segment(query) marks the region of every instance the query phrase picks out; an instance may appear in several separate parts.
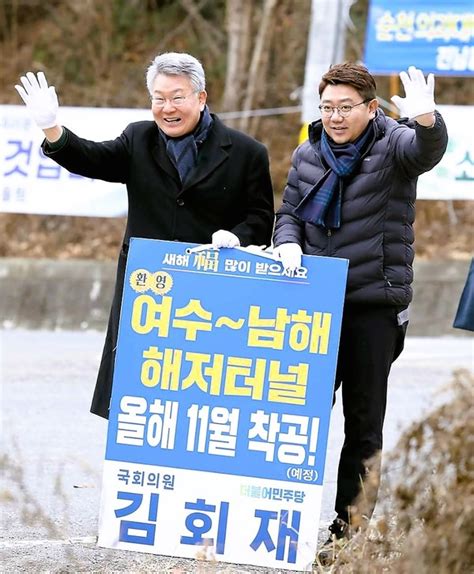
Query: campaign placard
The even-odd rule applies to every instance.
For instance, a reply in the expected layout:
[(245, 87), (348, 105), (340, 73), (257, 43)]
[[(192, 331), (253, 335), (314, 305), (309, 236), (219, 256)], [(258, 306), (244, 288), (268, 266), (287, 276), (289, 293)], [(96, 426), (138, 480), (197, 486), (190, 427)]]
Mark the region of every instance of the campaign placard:
[(278, 262), (239, 249), (203, 250), (193, 244), (132, 238), (127, 263), (105, 458), (98, 542), (100, 546), (166, 555), (305, 571), (311, 568), (316, 548), (328, 432), (348, 263), (345, 259), (303, 256), (303, 265), (293, 278), (288, 276)]

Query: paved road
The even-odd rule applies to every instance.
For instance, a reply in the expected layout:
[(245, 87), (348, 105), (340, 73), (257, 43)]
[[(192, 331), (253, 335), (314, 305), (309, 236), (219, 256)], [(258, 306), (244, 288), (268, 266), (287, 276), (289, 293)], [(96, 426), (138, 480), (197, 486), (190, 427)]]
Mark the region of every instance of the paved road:
[[(1, 571), (6, 573), (125, 572), (165, 572), (264, 573), (264, 569), (213, 564), (121, 551), (106, 550), (95, 546), (101, 478), (101, 467), (105, 448), (106, 422), (88, 413), (104, 334), (95, 332), (60, 332), (12, 330), (0, 332), (2, 379), (2, 429), (3, 445), (2, 466), (4, 478), (0, 496), (2, 511), (0, 550)], [(393, 448), (402, 430), (442, 399), (438, 389), (449, 383), (455, 368), (473, 368), (473, 340), (466, 338), (409, 338), (404, 352), (392, 369), (385, 432), (385, 451)], [(341, 441), (342, 415), (338, 402), (332, 416), (320, 528), (321, 539), (333, 515), (336, 464)]]

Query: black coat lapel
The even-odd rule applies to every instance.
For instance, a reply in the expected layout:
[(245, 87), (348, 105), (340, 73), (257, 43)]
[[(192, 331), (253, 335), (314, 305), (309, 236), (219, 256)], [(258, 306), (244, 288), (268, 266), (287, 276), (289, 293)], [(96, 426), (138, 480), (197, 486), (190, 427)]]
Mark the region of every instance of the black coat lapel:
[(177, 170), (168, 156), (165, 143), (159, 133), (157, 131), (157, 136), (153, 145), (152, 150), (152, 156), (154, 160), (158, 167), (176, 180), (180, 185), (180, 178)]
[(214, 123), (206, 139), (198, 153), (198, 162), (196, 168), (192, 170), (183, 188), (183, 191), (195, 185), (207, 177), (211, 173), (217, 169), (220, 165), (228, 159), (229, 155), (229, 149), (232, 143), (226, 128), (216, 116), (213, 116)]

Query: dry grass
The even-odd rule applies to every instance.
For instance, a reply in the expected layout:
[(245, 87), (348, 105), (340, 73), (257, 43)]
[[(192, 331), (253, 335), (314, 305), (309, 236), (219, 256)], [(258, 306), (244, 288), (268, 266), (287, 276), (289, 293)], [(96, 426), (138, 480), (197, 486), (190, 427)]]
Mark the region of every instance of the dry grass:
[[(379, 518), (361, 530), (347, 545), (330, 568), (316, 568), (314, 572), (327, 572), (345, 574), (378, 574), (385, 573), (408, 574), (466, 574), (473, 571), (474, 559), (474, 410), (472, 390), (473, 375), (466, 371), (457, 371), (455, 375), (450, 399), (422, 420), (412, 425), (402, 436), (395, 450), (387, 457), (386, 468), (398, 470), (396, 479), (387, 479), (383, 494), (379, 499)], [(366, 486), (366, 495), (370, 498), (371, 485), (370, 478)], [(363, 498), (358, 505), (363, 509)]]

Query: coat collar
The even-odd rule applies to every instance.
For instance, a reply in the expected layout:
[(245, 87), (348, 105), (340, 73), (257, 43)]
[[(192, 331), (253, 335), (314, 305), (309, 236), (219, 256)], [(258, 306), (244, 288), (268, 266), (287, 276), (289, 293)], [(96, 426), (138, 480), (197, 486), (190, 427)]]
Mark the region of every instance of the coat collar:
[(165, 143), (158, 130), (158, 128), (155, 123), (156, 131), (154, 137), (151, 153), (153, 158), (159, 169), (164, 171), (175, 180), (179, 185), (180, 179), (178, 172), (168, 156)]
[(198, 162), (195, 168), (191, 173), (183, 188), (182, 192), (195, 185), (204, 179), (221, 165), (229, 156), (229, 149), (232, 143), (228, 130), (215, 114), (211, 114), (213, 121), (212, 127), (198, 154)]
[[(205, 141), (199, 151), (197, 165), (190, 175), (188, 180), (179, 192), (181, 193), (200, 182), (221, 165), (229, 156), (229, 149), (232, 145), (232, 141), (228, 129), (215, 114), (211, 114), (213, 120), (213, 124)], [(174, 179), (181, 186), (180, 178), (175, 167), (169, 159), (164, 141), (157, 131), (155, 140), (152, 151), (153, 157), (158, 166)]]

